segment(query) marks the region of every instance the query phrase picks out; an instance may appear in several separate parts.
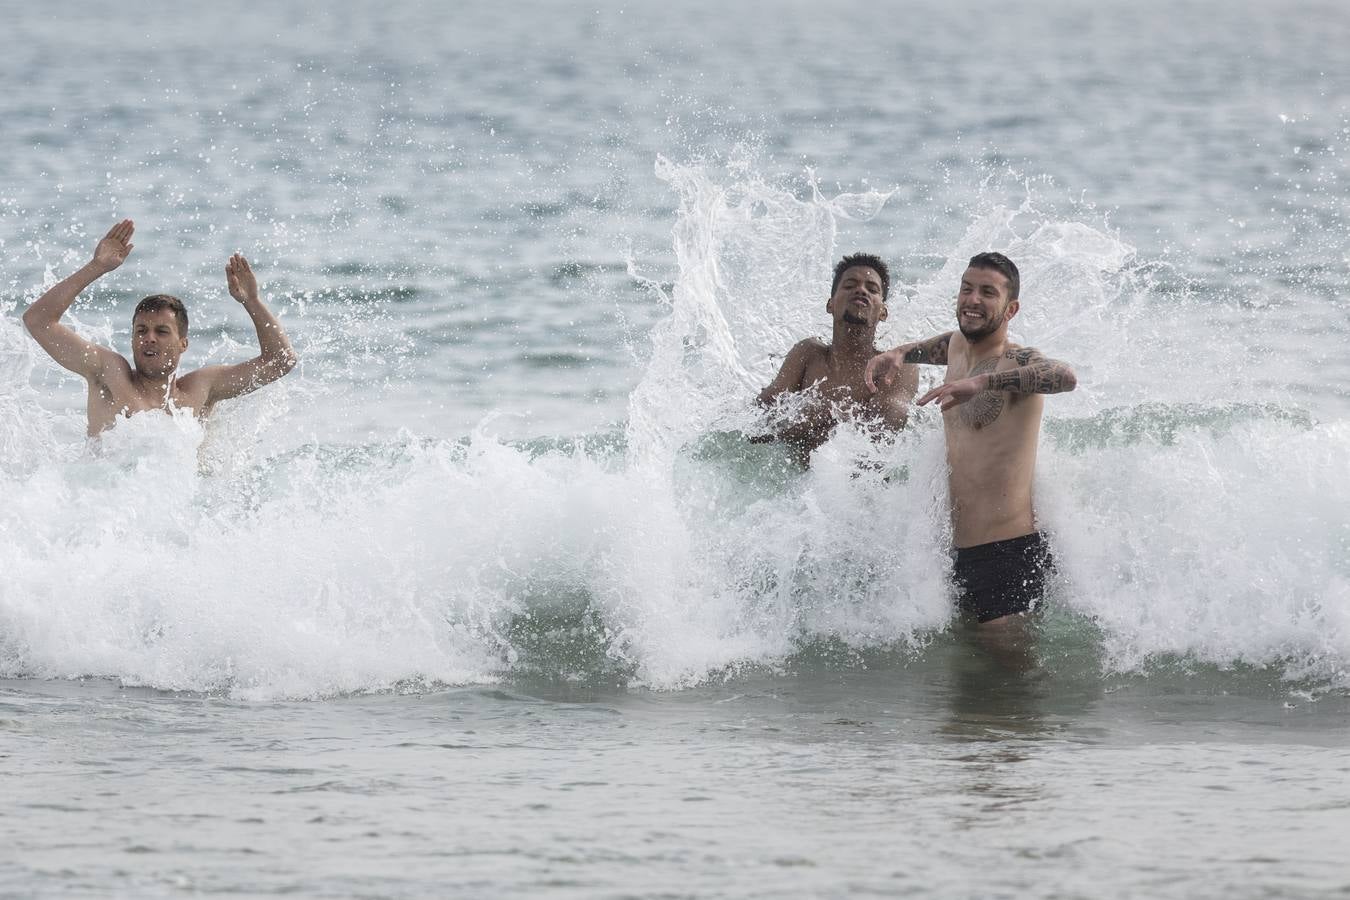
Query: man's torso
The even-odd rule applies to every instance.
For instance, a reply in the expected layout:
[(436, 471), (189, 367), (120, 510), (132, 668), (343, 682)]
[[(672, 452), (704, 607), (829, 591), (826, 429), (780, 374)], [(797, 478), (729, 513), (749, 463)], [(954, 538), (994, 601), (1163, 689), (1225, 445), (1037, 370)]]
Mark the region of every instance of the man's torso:
[[(1032, 502), (1032, 487), (1043, 400), (1041, 394), (1022, 394), (1000, 391), (985, 391), (943, 413), (947, 447), (955, 546), (968, 547), (1025, 535), (1036, 530)], [(1016, 368), (1015, 345), (1007, 343), (993, 357), (970, 345), (959, 333), (952, 335), (945, 381), (950, 382), (981, 374)]]
[(866, 362), (879, 351), (874, 350), (864, 359), (840, 362), (833, 359), (830, 352), (831, 347), (823, 342), (812, 340), (813, 352), (808, 360), (803, 376), (796, 390), (815, 389), (821, 398), (846, 413), (875, 411), (875, 396), (866, 386), (863, 378)]
[(158, 388), (148, 389), (138, 382), (129, 364), (123, 359), (120, 366), (109, 366), (101, 377), (88, 379), (87, 415), (89, 436), (95, 435), (112, 426), (119, 415), (128, 416), (151, 410), (190, 409), (200, 418), (208, 413), (209, 385), (195, 372), (171, 380), (167, 391)]

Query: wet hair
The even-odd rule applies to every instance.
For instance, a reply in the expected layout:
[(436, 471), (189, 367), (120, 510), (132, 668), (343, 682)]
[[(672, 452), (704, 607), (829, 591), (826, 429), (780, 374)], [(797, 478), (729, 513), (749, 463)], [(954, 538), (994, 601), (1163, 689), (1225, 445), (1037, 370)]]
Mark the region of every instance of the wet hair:
[(843, 257), (835, 266), (831, 291), (831, 296), (836, 291), (844, 273), (849, 269), (855, 267), (870, 267), (879, 275), (883, 290), (883, 301), (888, 297), (890, 280), (887, 266), (877, 255), (858, 253)]
[(158, 294), (145, 297), (137, 305), (133, 314), (133, 322), (137, 315), (146, 312), (156, 312), (167, 309), (174, 313), (180, 337), (186, 337), (188, 333), (188, 317), (186, 309), (181, 300), (170, 295)]
[(968, 268), (976, 268), (996, 271), (1004, 275), (1008, 281), (1010, 294), (1009, 299), (1013, 300), (1018, 299), (1020, 290), (1020, 277), (1016, 265), (1002, 253), (992, 251), (978, 254), (969, 259)]

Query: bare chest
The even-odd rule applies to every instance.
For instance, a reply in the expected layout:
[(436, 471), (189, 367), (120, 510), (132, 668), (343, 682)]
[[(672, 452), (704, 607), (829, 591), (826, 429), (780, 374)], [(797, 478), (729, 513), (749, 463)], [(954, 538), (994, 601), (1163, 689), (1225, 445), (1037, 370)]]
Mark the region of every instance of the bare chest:
[[(944, 419), (949, 430), (970, 433), (978, 433), (1010, 423), (1012, 407), (1015, 403), (1014, 397), (1005, 391), (985, 390), (977, 394), (969, 400), (944, 413)], [(1006, 367), (1007, 360), (1003, 355), (971, 361), (967, 358), (955, 358), (949, 363), (945, 381), (950, 382), (990, 374)]]
[(873, 395), (866, 387), (863, 377), (865, 365), (847, 366), (832, 366), (827, 353), (823, 353), (807, 364), (801, 388), (814, 388), (826, 399), (838, 403), (865, 404)]
[(176, 379), (164, 386), (143, 384), (119, 373), (117, 376), (89, 383), (89, 414), (91, 427), (98, 421), (106, 426), (119, 415), (124, 416), (154, 410), (191, 409), (199, 416), (204, 414), (206, 398), (193, 382), (186, 379)]

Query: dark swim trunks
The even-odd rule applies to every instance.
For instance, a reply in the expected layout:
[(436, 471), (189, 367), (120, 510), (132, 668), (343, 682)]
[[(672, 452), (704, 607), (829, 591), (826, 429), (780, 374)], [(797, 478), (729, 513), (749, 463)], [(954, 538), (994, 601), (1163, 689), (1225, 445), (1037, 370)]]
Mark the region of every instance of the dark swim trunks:
[(1034, 608), (1043, 597), (1047, 573), (1055, 569), (1047, 540), (1038, 532), (1014, 538), (966, 548), (959, 548), (954, 551), (953, 581), (958, 593), (958, 606), (963, 613), (985, 622), (1007, 615), (1026, 612)]

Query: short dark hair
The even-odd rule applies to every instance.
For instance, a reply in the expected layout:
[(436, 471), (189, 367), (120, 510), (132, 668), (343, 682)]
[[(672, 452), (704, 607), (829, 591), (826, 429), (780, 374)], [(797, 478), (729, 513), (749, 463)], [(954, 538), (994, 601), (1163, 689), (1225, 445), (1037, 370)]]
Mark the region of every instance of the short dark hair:
[(845, 256), (835, 266), (830, 294), (836, 291), (845, 271), (854, 267), (868, 267), (877, 272), (882, 283), (884, 300), (888, 297), (890, 280), (887, 266), (878, 256), (871, 254), (858, 253)]
[(996, 271), (1004, 275), (1008, 279), (1010, 294), (1009, 300), (1018, 299), (1020, 291), (1020, 278), (1017, 266), (1007, 257), (1000, 252), (991, 251), (975, 255), (969, 260), (968, 268), (978, 268)]
[(174, 296), (163, 294), (158, 294), (145, 297), (137, 305), (133, 314), (133, 322), (136, 316), (144, 312), (156, 312), (166, 309), (170, 310), (174, 313), (180, 337), (186, 337), (188, 333), (188, 317), (186, 309), (182, 301)]

